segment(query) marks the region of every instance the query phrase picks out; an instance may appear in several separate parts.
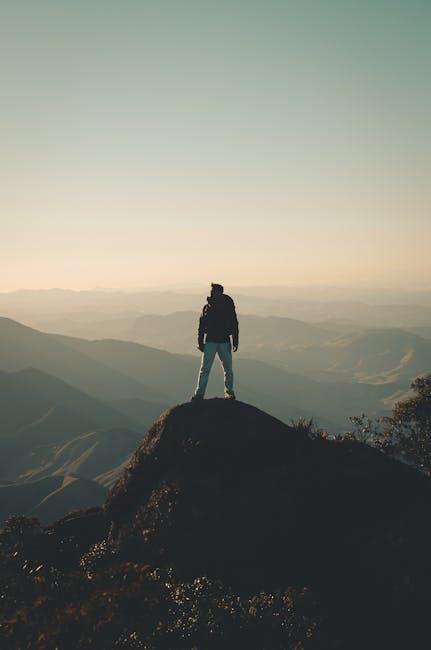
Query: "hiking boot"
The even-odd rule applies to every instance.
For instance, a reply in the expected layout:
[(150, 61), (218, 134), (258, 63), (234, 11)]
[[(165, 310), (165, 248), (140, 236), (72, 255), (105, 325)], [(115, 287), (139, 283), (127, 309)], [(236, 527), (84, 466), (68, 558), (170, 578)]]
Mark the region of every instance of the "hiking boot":
[(235, 393), (233, 392), (225, 392), (224, 397), (226, 399), (235, 400), (236, 398)]
[(191, 401), (200, 401), (204, 399), (202, 395), (198, 394), (195, 394), (191, 397)]

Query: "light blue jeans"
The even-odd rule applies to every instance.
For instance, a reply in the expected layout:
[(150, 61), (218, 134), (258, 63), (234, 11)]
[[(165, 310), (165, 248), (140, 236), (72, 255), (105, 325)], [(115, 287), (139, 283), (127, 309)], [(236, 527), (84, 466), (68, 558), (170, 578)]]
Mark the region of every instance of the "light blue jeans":
[(231, 342), (227, 342), (219, 343), (210, 341), (205, 343), (204, 347), (204, 351), (202, 355), (201, 365), (195, 394), (204, 396), (206, 389), (210, 372), (216, 353), (217, 353), (224, 371), (224, 380), (225, 394), (230, 394), (234, 393), (233, 384), (232, 354)]

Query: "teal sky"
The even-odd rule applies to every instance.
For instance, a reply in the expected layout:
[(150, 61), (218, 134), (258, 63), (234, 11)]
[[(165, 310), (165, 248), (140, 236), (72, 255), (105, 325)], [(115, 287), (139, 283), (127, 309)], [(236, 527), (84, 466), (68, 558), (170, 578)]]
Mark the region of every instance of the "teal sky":
[(314, 283), (431, 286), (431, 181), (431, 3), (427, 0), (301, 0), (229, 1), (62, 0), (0, 1), (0, 168), (1, 260), (0, 291), (24, 287), (137, 286), (213, 280), (242, 284)]

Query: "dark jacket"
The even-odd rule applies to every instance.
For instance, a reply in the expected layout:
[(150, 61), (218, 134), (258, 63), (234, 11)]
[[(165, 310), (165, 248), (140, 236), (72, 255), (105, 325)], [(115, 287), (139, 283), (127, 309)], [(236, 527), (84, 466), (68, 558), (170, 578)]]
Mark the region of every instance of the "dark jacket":
[(207, 342), (229, 342), (232, 334), (233, 345), (238, 346), (239, 335), (237, 318), (234, 301), (231, 297), (225, 294), (216, 294), (207, 298), (207, 303), (203, 308), (199, 321), (198, 342), (200, 348), (204, 341), (205, 334)]

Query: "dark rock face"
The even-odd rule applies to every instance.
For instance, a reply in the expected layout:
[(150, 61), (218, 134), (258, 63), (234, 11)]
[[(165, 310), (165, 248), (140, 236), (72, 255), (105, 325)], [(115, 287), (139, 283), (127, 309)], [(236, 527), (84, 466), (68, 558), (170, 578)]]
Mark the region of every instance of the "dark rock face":
[(355, 443), (314, 440), (253, 407), (240, 402), (214, 399), (177, 406), (163, 414), (146, 435), (125, 473), (110, 492), (105, 507), (106, 517), (113, 522), (111, 537), (127, 553), (152, 562), (173, 566), (187, 574), (217, 576), (231, 584), (264, 588), (288, 584), (310, 584), (331, 592), (366, 590), (383, 597), (403, 601), (422, 591), (431, 567), (428, 550), (431, 540), (431, 528), (428, 514), (431, 501), (431, 482), (425, 476), (369, 447)]

